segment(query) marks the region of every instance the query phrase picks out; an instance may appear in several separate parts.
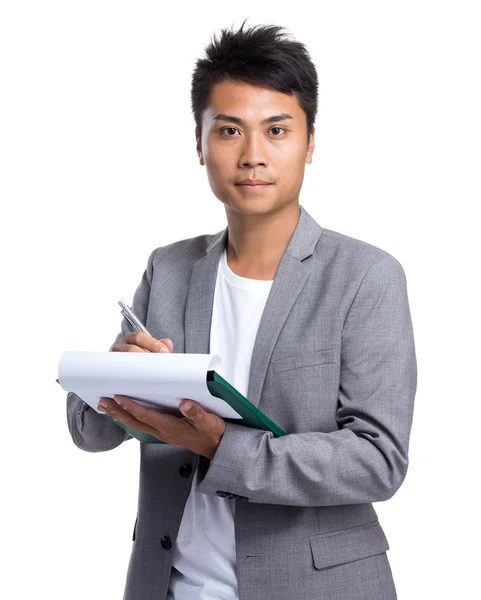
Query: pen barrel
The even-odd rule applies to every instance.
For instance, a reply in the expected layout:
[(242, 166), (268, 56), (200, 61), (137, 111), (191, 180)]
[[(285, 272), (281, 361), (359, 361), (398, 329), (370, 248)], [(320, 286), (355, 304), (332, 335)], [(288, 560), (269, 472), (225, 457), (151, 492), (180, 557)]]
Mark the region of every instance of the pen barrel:
[(118, 302), (121, 307), (121, 312), (124, 317), (128, 322), (130, 326), (133, 331), (143, 331), (149, 333), (145, 326), (141, 322), (138, 318), (133, 312), (126, 304), (121, 301)]

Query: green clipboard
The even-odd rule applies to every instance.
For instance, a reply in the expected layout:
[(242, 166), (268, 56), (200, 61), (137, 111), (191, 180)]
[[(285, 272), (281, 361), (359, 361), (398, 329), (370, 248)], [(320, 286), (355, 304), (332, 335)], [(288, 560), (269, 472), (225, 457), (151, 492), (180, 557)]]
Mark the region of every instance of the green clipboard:
[[(224, 418), (225, 421), (257, 429), (271, 431), (275, 437), (280, 437), (287, 434), (261, 411), (214, 370), (209, 370), (207, 373), (207, 385), (210, 392), (213, 396), (220, 398), (227, 402), (243, 418)], [(105, 413), (99, 413), (142, 443), (164, 444), (165, 443), (154, 436), (137, 430), (115, 420)]]

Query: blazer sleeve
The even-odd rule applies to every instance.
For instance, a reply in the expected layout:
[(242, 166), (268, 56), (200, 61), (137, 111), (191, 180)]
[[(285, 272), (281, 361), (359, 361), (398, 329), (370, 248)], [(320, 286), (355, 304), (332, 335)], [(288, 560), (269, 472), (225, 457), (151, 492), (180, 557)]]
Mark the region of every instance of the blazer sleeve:
[(297, 506), (322, 506), (385, 501), (392, 497), (404, 480), (408, 467), (408, 451), (417, 382), (417, 368), (412, 325), (404, 269), (394, 257), (388, 255), (372, 263), (364, 276), (344, 321), (341, 343), (341, 372), (336, 417), (340, 429), (330, 432), (292, 433), (275, 439), (272, 433), (228, 422), (214, 457), (200, 473), (197, 490), (203, 493), (227, 492), (237, 495), (242, 501)]
[[(132, 438), (132, 436), (116, 425), (102, 414), (98, 413), (73, 392), (68, 392), (67, 397), (67, 423), (73, 441), (78, 448), (90, 452), (100, 452), (110, 450), (118, 446), (123, 442)], [(147, 262), (147, 267), (137, 288), (134, 295), (132, 307), (133, 312), (145, 323), (148, 309), (153, 273), (153, 261), (157, 248), (150, 255)], [(121, 325), (121, 330), (109, 350), (122, 339), (131, 330), (124, 316)]]

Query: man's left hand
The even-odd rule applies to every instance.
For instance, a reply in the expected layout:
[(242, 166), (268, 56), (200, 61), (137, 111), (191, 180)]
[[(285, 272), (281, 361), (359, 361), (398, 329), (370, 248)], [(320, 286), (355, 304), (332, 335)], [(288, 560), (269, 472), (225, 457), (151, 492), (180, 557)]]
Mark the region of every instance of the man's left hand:
[[(185, 417), (178, 417), (147, 408), (139, 404), (129, 397), (115, 394), (113, 399), (102, 397), (98, 406), (98, 410), (107, 414), (115, 420), (138, 430), (152, 435), (164, 442), (184, 447), (211, 460), (214, 456), (220, 441), (226, 429), (225, 421), (216, 415), (206, 411), (196, 402), (190, 399), (183, 399), (178, 408)], [(189, 402), (192, 406), (187, 409)]]

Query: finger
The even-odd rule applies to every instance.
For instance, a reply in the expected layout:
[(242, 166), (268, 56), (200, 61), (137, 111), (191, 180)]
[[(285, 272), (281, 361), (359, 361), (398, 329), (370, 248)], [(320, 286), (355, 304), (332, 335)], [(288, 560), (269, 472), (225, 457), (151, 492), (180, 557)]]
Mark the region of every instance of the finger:
[(121, 342), (121, 343), (116, 344), (112, 347), (111, 351), (114, 352), (148, 352), (148, 350), (146, 350), (138, 346)]
[(183, 399), (179, 406), (179, 409), (183, 415), (196, 424), (202, 427), (205, 422), (207, 418), (207, 412), (196, 402), (190, 399)]
[[(125, 335), (122, 341), (123, 343), (132, 344), (140, 347), (150, 352), (159, 352), (161, 347), (166, 345), (153, 337), (149, 333), (142, 331), (135, 331), (129, 333)], [(166, 350), (169, 350), (168, 346)]]
[(133, 428), (155, 436), (161, 439), (159, 436), (159, 430), (146, 423), (135, 418), (132, 413), (120, 407), (115, 401), (110, 398), (105, 398), (100, 398), (106, 406), (105, 410), (99, 406), (99, 410), (104, 410), (114, 420)]
[(163, 338), (159, 341), (161, 342), (167, 346), (170, 352), (173, 352), (173, 341), (169, 338)]
[(161, 413), (154, 409), (144, 407), (133, 399), (127, 396), (119, 395), (114, 395), (114, 400), (122, 409), (130, 414), (138, 421), (148, 425), (164, 433), (173, 432), (178, 428), (178, 424), (179, 418), (165, 413)]
[(164, 343), (165, 339), (163, 340), (158, 340), (153, 337), (145, 331), (130, 331), (132, 332), (125, 334), (122, 340), (123, 343), (132, 344), (141, 348), (143, 348), (149, 352), (159, 352), (161, 348), (165, 347), (170, 353), (171, 349)]

